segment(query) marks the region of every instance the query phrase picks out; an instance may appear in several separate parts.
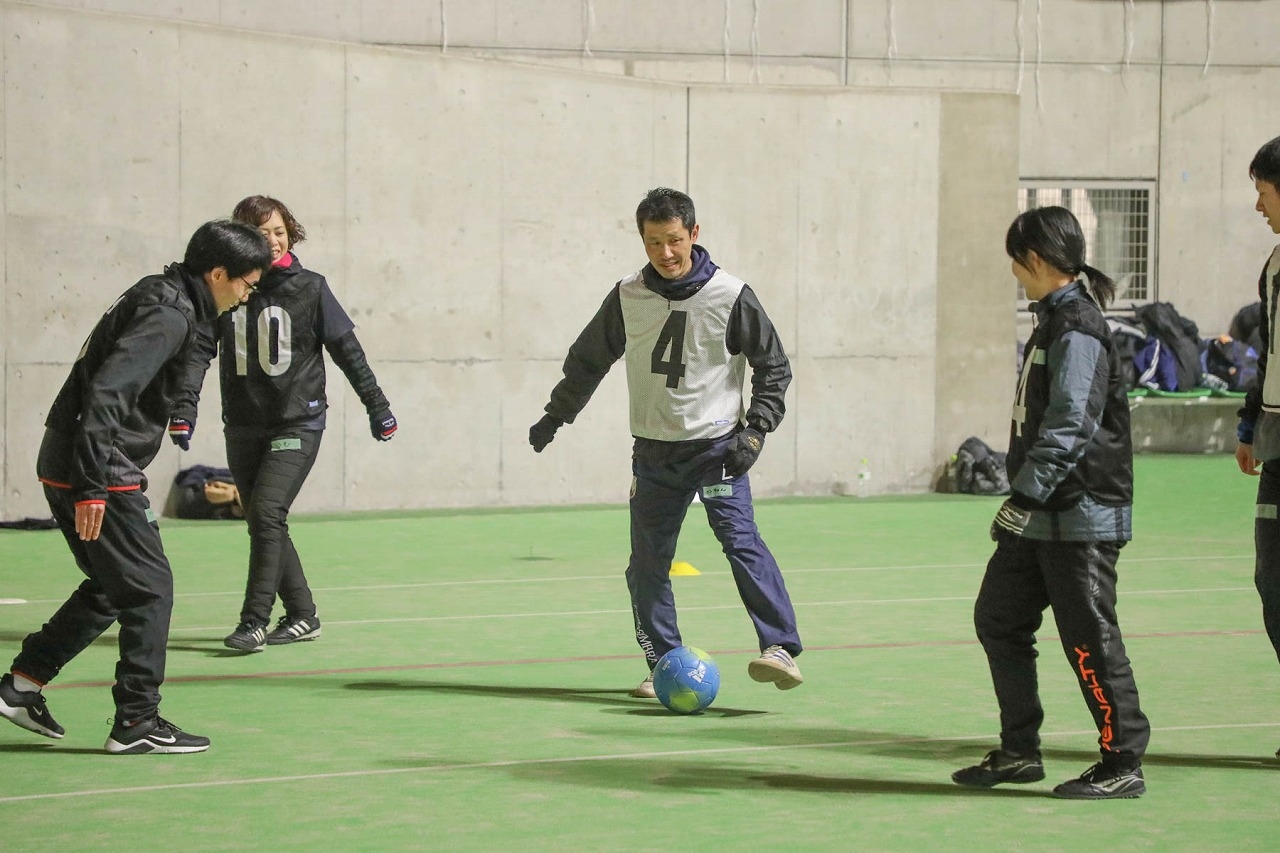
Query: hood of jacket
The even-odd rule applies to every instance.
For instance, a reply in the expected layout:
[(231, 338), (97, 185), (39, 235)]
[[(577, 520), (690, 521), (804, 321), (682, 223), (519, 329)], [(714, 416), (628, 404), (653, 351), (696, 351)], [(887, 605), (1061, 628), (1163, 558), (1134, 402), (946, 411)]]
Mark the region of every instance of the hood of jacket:
[(669, 280), (660, 275), (650, 262), (642, 270), (645, 286), (650, 290), (665, 298), (676, 301), (686, 299), (697, 293), (713, 276), (718, 269), (705, 249), (695, 243), (691, 255), (692, 264), (689, 274), (677, 280)]

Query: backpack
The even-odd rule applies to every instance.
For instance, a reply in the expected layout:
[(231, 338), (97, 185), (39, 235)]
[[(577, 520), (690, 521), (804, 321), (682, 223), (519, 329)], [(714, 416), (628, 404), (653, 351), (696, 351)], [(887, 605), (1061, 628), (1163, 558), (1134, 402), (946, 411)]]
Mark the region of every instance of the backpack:
[(993, 451), (987, 444), (977, 437), (970, 437), (962, 443), (956, 455), (955, 492), (979, 495), (1005, 495), (1011, 492), (1006, 469), (1006, 453)]
[(1163, 349), (1167, 349), (1173, 363), (1176, 376), (1175, 387), (1161, 389), (1171, 391), (1188, 391), (1201, 385), (1200, 378), (1202, 374), (1198, 329), (1195, 323), (1179, 314), (1171, 303), (1156, 302), (1135, 308), (1135, 314), (1149, 335), (1159, 340)]
[(1258, 355), (1254, 348), (1227, 335), (1223, 335), (1218, 337), (1207, 339), (1202, 355), (1202, 364), (1204, 372), (1218, 377), (1226, 383), (1228, 390), (1238, 392), (1245, 391), (1256, 378), (1258, 367)]
[(1141, 387), (1156, 391), (1177, 391), (1179, 386), (1177, 366), (1172, 351), (1157, 337), (1148, 337), (1135, 356), (1134, 361), (1137, 377), (1136, 387)]
[(1119, 363), (1119, 370), (1124, 389), (1127, 392), (1139, 386), (1139, 372), (1136, 366), (1136, 356), (1146, 343), (1146, 333), (1141, 329), (1127, 322), (1114, 318), (1108, 318), (1108, 325), (1110, 330), (1113, 356)]

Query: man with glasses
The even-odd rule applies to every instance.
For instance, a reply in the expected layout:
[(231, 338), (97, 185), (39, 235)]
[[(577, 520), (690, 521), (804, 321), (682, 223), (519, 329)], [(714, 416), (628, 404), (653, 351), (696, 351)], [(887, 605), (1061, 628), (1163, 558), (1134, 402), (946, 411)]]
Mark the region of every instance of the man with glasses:
[(9, 672), (0, 677), (0, 714), (24, 729), (55, 739), (66, 733), (49, 712), (41, 688), (114, 623), (119, 623), (119, 658), (113, 690), (116, 718), (104, 748), (108, 753), (125, 754), (201, 752), (209, 747), (209, 739), (185, 732), (158, 715), (173, 597), (173, 579), (146, 491), (145, 469), (160, 449), (187, 358), (200, 328), (245, 300), (272, 258), (266, 240), (254, 229), (231, 221), (212, 221), (194, 231), (183, 260), (139, 281), (115, 301), (91, 332), (50, 409), (36, 468), (49, 505), (85, 579), (41, 629), (27, 636)]

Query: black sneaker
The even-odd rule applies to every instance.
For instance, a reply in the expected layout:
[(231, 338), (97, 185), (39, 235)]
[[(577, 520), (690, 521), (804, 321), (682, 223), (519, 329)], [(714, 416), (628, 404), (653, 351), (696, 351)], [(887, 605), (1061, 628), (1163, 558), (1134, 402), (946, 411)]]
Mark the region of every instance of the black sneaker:
[(1092, 800), (1122, 798), (1136, 798), (1145, 793), (1145, 782), (1140, 768), (1124, 768), (1110, 767), (1099, 761), (1078, 778), (1062, 783), (1054, 788), (1053, 794), (1059, 798)]
[(265, 640), (266, 644), (274, 645), (287, 644), (299, 641), (315, 640), (321, 633), (321, 625), (317, 616), (295, 618), (285, 615), (280, 618), (275, 629), (266, 635)]
[(46, 700), (41, 692), (22, 692), (14, 687), (12, 673), (6, 673), (0, 679), (0, 714), (24, 729), (52, 738), (58, 739), (64, 737), (65, 731), (53, 718), (46, 707)]
[(233, 632), (224, 639), (224, 646), (246, 652), (256, 652), (261, 651), (265, 648), (266, 630), (266, 623), (241, 622)]
[(1045, 778), (1043, 764), (1039, 753), (1023, 756), (997, 749), (988, 753), (979, 765), (972, 766), (953, 772), (951, 779), (957, 784), (970, 787), (989, 788), (1001, 783), (1024, 784), (1040, 781)]
[(130, 726), (117, 720), (104, 746), (106, 752), (116, 754), (186, 753), (202, 752), (209, 748), (210, 742), (208, 738), (187, 733), (157, 715)]

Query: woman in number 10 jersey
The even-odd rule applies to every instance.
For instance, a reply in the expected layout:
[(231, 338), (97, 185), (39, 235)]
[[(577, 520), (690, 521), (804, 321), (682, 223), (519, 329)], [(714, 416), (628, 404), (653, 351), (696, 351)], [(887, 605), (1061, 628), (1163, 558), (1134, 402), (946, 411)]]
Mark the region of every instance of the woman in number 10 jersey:
[[(249, 196), (236, 205), (232, 218), (259, 229), (272, 247), (273, 264), (246, 303), (222, 316), (215, 325), (216, 341), (209, 341), (193, 359), (188, 392), (173, 421), (194, 423), (197, 392), (215, 351), (220, 355), (220, 382), (228, 464), (243, 500), (250, 539), (248, 582), (237, 628), (223, 641), (227, 647), (247, 652), (261, 651), (264, 647), (317, 638), (321, 630), (316, 607), (287, 525), (288, 512), (316, 460), (326, 420), (324, 349), (347, 378), (368, 413), (372, 436), (381, 442), (391, 439), (398, 425), (355, 336), (354, 325), (321, 275), (305, 268), (291, 250), (305, 238), (305, 231), (282, 202), (266, 196)], [(285, 610), (275, 629), (268, 632), (270, 616), (277, 594)]]

